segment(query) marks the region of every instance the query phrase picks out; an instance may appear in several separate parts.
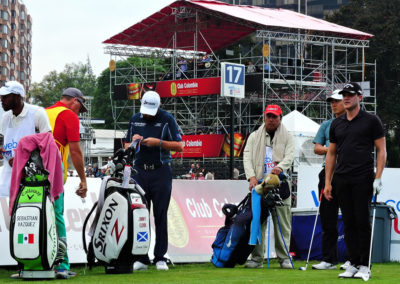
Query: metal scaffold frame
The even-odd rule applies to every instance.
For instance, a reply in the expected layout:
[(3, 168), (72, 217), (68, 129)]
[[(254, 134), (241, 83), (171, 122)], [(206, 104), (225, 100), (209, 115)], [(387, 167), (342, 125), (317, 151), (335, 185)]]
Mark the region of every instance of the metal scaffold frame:
[[(130, 56), (140, 57), (140, 63), (131, 63), (122, 68), (116, 68), (110, 75), (110, 98), (112, 98), (113, 84), (126, 84), (140, 82), (152, 82), (163, 80), (162, 76), (169, 72), (172, 80), (177, 79), (178, 58), (194, 59), (193, 69), (188, 71), (183, 79), (197, 78), (220, 75), (220, 61), (246, 64), (250, 61), (260, 68), (262, 91), (247, 93), (245, 99), (235, 101), (236, 132), (249, 133), (259, 126), (262, 120), (262, 115), (266, 105), (272, 103), (280, 105), (285, 113), (295, 109), (320, 123), (331, 116), (330, 110), (325, 100), (334, 89), (339, 88), (347, 81), (365, 81), (368, 75), (369, 81), (368, 95), (364, 99), (363, 106), (367, 111), (376, 112), (375, 63), (365, 63), (365, 50), (369, 45), (369, 41), (328, 36), (314, 35), (307, 33), (292, 33), (262, 30), (256, 32), (253, 47), (244, 54), (236, 58), (223, 58), (212, 52), (211, 66), (206, 73), (198, 69), (196, 63), (204, 53), (197, 51), (198, 39), (207, 40), (196, 28), (193, 32), (193, 43), (192, 50), (184, 50), (177, 45), (177, 31), (171, 40), (171, 48), (166, 49), (154, 48), (143, 49), (138, 47), (115, 45), (107, 46), (105, 50), (115, 62), (126, 60)], [(230, 101), (218, 95), (204, 96), (166, 98), (162, 99), (162, 107), (175, 116), (183, 134), (214, 133), (229, 133)], [(120, 121), (121, 113), (128, 111), (133, 114), (139, 111), (140, 103), (136, 101), (125, 101), (119, 105), (112, 100), (115, 129), (126, 130), (128, 121)], [(263, 47), (268, 49), (268, 55), (261, 53)], [(148, 58), (160, 60), (157, 64)], [(196, 11), (194, 17), (198, 17)]]

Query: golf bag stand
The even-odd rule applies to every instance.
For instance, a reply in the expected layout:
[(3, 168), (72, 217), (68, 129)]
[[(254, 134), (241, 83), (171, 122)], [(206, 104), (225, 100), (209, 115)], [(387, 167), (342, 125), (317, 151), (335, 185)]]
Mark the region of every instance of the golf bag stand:
[[(19, 191), (13, 207), (10, 225), (10, 245), (11, 255), (18, 263), (21, 270), (20, 274), (23, 279), (51, 279), (55, 277), (53, 266), (64, 259), (65, 250), (60, 254), (58, 253), (59, 243), (56, 227), (55, 211), (52, 203), (50, 200), (50, 184), (48, 180), (49, 173), (43, 168), (42, 160), (38, 148), (32, 152), (24, 170), (26, 176), (22, 179)], [(65, 244), (63, 249), (67, 250)]]
[[(105, 272), (111, 274), (132, 273), (133, 269), (133, 263), (148, 253), (150, 245), (150, 229), (149, 212), (143, 189), (131, 178), (132, 166), (132, 162), (134, 157), (135, 149), (133, 147), (126, 150), (118, 150), (113, 159), (116, 167), (112, 177), (106, 177), (103, 179), (98, 201), (94, 205), (92, 209), (85, 220), (83, 228), (83, 243), (87, 256), (88, 262), (90, 267), (95, 263), (96, 259), (105, 266)], [(90, 229), (91, 239), (87, 248), (85, 234), (86, 226), (91, 215), (97, 206), (97, 211)]]

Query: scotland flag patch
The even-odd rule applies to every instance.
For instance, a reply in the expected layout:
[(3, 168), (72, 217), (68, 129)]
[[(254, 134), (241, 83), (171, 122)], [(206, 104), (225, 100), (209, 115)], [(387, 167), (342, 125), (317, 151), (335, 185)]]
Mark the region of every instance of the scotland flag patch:
[(140, 242), (144, 242), (148, 241), (148, 232), (138, 232), (137, 235), (137, 241)]

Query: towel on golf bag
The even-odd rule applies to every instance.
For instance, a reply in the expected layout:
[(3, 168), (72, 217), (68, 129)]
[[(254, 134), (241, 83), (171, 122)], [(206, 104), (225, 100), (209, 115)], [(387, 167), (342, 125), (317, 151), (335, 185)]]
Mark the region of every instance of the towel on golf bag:
[[(225, 204), (222, 209), (222, 212), (226, 215), (225, 224), (217, 233), (216, 238), (212, 245), (213, 253), (211, 261), (216, 267), (223, 268), (223, 267), (230, 268), (234, 267), (237, 264), (244, 264), (250, 254), (254, 250), (254, 245), (249, 245), (250, 229), (252, 218), (251, 197), (252, 193), (248, 193), (244, 199), (237, 205), (231, 204)], [(263, 223), (266, 219), (268, 217), (269, 211), (268, 207), (270, 203), (264, 197), (260, 199), (261, 207), (260, 222)]]

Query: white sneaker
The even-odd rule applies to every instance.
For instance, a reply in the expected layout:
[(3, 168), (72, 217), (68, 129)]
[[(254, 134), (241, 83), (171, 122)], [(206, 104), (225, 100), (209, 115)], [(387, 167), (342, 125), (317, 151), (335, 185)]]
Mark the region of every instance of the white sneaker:
[(355, 267), (351, 265), (346, 269), (346, 271), (338, 275), (339, 278), (353, 278), (354, 276), (358, 271), (359, 270)]
[(165, 261), (158, 261), (156, 264), (156, 269), (158, 270), (162, 270), (166, 271), (169, 270), (168, 266)]
[(321, 270), (325, 270), (336, 269), (336, 265), (334, 265), (330, 263), (323, 261), (322, 262), (318, 264), (312, 265), (312, 269)]
[(345, 270), (351, 265), (350, 261), (347, 261), (342, 265), (340, 267), (341, 270)]
[(280, 267), (283, 269), (292, 269), (292, 265), (289, 259), (285, 259), (281, 264), (280, 262)]
[(245, 265), (245, 268), (261, 268), (263, 267), (263, 263), (261, 262), (257, 262), (253, 260), (249, 260)]
[(133, 267), (134, 271), (148, 270), (146, 269), (148, 269), (148, 265), (145, 264), (139, 261), (135, 261), (137, 262), (134, 262), (134, 266)]
[(361, 265), (358, 270), (358, 271), (354, 276), (354, 278), (360, 278), (364, 280), (364, 281), (368, 281), (371, 275), (371, 273), (370, 269), (366, 266)]

